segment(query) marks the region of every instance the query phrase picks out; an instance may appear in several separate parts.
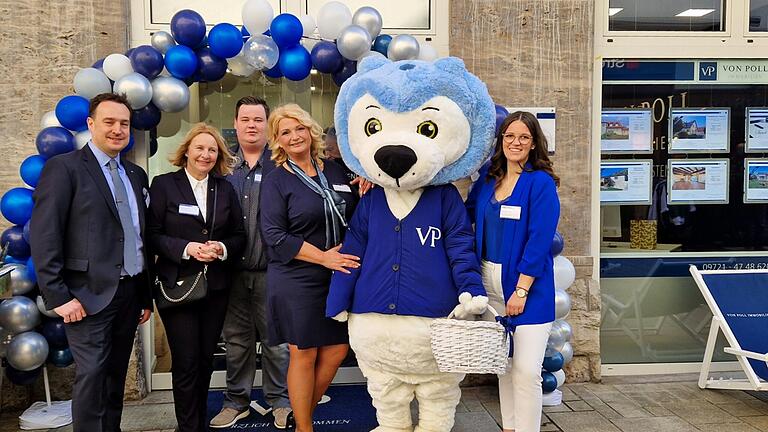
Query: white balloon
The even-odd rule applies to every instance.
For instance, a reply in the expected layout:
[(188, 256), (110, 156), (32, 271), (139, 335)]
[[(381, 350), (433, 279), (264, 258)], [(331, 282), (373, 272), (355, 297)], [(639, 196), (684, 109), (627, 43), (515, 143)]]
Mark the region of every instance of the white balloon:
[(43, 114), (40, 123), (41, 130), (48, 127), (60, 127), (61, 125), (56, 116), (54, 111), (50, 111)]
[(74, 78), (74, 85), (75, 93), (89, 100), (99, 94), (105, 93), (109, 93), (113, 90), (111, 84), (107, 76), (100, 70), (93, 68), (83, 68), (78, 71)]
[(248, 31), (252, 35), (260, 35), (269, 29), (271, 22), (274, 17), (274, 11), (268, 0), (249, 0), (243, 5), (242, 12), (242, 21)]
[(436, 60), (439, 56), (437, 51), (431, 44), (424, 42), (426, 43), (420, 43), (419, 50), (418, 60), (426, 61), (430, 62)]
[(243, 77), (249, 77), (256, 71), (256, 67), (249, 64), (243, 55), (239, 55), (228, 60), (228, 66), (231, 73), (236, 76)]
[(559, 388), (565, 383), (566, 377), (565, 372), (561, 369), (555, 372), (552, 372), (555, 377), (557, 381), (557, 388)]
[(312, 36), (316, 28), (316, 23), (314, 19), (311, 15), (305, 14), (298, 18), (302, 24), (303, 32), (303, 36), (307, 37)]
[(322, 6), (318, 14), (317, 21), (317, 25), (321, 39), (334, 40), (338, 38), (343, 29), (352, 23), (352, 13), (346, 5), (338, 1), (331, 1)]
[(86, 130), (79, 132), (78, 131), (75, 135), (75, 139), (76, 149), (82, 149), (88, 142), (92, 137), (92, 136), (91, 132), (87, 129)]
[(555, 288), (559, 290), (564, 290), (573, 284), (576, 275), (574, 266), (567, 258), (561, 255), (556, 256), (558, 257), (554, 257), (553, 262), (554, 276)]
[(117, 81), (124, 76), (134, 72), (130, 59), (122, 54), (113, 53), (109, 55), (104, 59), (103, 66), (103, 70), (107, 77), (113, 81)]

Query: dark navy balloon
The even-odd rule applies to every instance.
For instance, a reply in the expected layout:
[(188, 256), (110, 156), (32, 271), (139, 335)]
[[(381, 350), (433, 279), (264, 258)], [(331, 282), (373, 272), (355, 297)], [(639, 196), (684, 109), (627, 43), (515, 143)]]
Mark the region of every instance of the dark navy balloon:
[(276, 64), (273, 68), (269, 69), (263, 71), (264, 75), (271, 78), (279, 78), (283, 77), (283, 75), (280, 69), (279, 64)]
[(65, 325), (62, 319), (51, 319), (44, 322), (42, 328), (41, 333), (47, 341), (51, 349), (64, 349), (68, 347), (68, 342), (65, 331)]
[(74, 95), (70, 95), (61, 99), (57, 104), (55, 108), (55, 114), (61, 125), (70, 130), (81, 131), (87, 129), (87, 125), (86, 120), (88, 116), (89, 108), (89, 100), (80, 96)]
[(372, 50), (380, 53), (386, 57), (387, 55), (388, 47), (392, 39), (392, 36), (386, 34), (382, 34), (375, 38), (372, 46)]
[(5, 218), (12, 223), (18, 225), (24, 225), (30, 219), (33, 206), (33, 190), (24, 188), (19, 187), (8, 190), (0, 200), (0, 211)]
[(33, 283), (37, 283), (37, 277), (34, 263), (32, 257), (29, 257), (26, 262), (26, 266), (27, 278)]
[(162, 71), (164, 66), (164, 60), (161, 52), (149, 45), (143, 45), (133, 49), (133, 50), (129, 57), (131, 61), (134, 71), (144, 76), (148, 79), (151, 80), (158, 76)]
[(205, 36), (206, 30), (206, 26), (202, 17), (197, 12), (187, 9), (178, 12), (172, 17), (170, 25), (172, 35), (177, 43), (183, 45), (193, 48), (198, 46)]
[(159, 144), (156, 137), (149, 140), (149, 150), (150, 148), (149, 155), (150, 157), (154, 156), (158, 150), (159, 146)]
[(499, 133), (499, 129), (501, 125), (506, 118), (509, 114), (508, 110), (503, 106), (498, 104), (495, 105), (496, 115), (496, 131), (497, 135)]
[(196, 52), (198, 63), (197, 73), (200, 81), (206, 81), (210, 82), (217, 81), (224, 77), (227, 71), (227, 60), (212, 53), (211, 49), (206, 47), (200, 49)]
[(75, 149), (75, 141), (74, 137), (70, 131), (63, 127), (55, 126), (45, 128), (39, 132), (36, 138), (36, 147), (41, 156), (46, 159), (50, 158), (56, 155), (66, 153)]
[(161, 119), (161, 112), (154, 104), (150, 103), (142, 109), (132, 111), (131, 118), (131, 127), (132, 127), (138, 130), (149, 130), (155, 128), (159, 123)]
[(301, 22), (296, 16), (288, 13), (283, 13), (273, 18), (269, 30), (274, 41), (280, 49), (293, 47), (299, 43), (302, 37), (303, 29)]
[(135, 48), (130, 48), (123, 54), (127, 57), (130, 58), (131, 54), (134, 52)]
[(21, 371), (16, 369), (9, 365), (7, 365), (5, 369), (6, 376), (10, 381), (16, 385), (23, 386), (29, 385), (33, 384), (41, 373), (42, 367), (38, 367), (38, 368), (31, 371)]
[(340, 69), (343, 65), (344, 60), (335, 43), (327, 41), (320, 41), (312, 48), (311, 57), (313, 66), (321, 73), (332, 73)]
[(104, 58), (100, 58), (102, 59), (98, 59), (92, 66), (92, 67), (101, 71), (103, 71), (103, 66)]
[(245, 39), (249, 38), (251, 35), (244, 25), (240, 27), (242, 28), (241, 29), (242, 37)]
[(48, 362), (57, 367), (63, 368), (73, 364), (74, 360), (71, 352), (69, 348), (58, 350), (49, 350)]
[(6, 253), (19, 259), (27, 259), (30, 254), (30, 247), (27, 240), (24, 237), (24, 227), (20, 225), (15, 225), (8, 228), (0, 234), (0, 246), (6, 248)]
[(556, 232), (554, 236), (553, 241), (551, 248), (551, 252), (552, 256), (556, 256), (562, 253), (562, 252), (564, 248), (564, 240), (562, 236), (559, 232)]
[(165, 55), (165, 65), (170, 74), (174, 77), (182, 80), (193, 75), (197, 68), (198, 61), (194, 51), (189, 47), (182, 45), (176, 45), (170, 48), (169, 48)]
[(283, 75), (287, 78), (294, 81), (300, 81), (307, 77), (310, 73), (312, 66), (311, 56), (304, 47), (300, 45), (295, 46), (287, 49), (281, 49), (278, 64)]
[(135, 144), (135, 142), (133, 134), (132, 133), (129, 137), (129, 142), (126, 147), (122, 150), (121, 149), (121, 154), (125, 154), (131, 151)]
[(543, 361), (543, 368), (548, 372), (555, 372), (563, 368), (564, 363), (564, 359), (562, 353), (557, 352), (549, 357), (545, 357)]
[(555, 376), (551, 373), (546, 371), (541, 372), (542, 380), (542, 393), (550, 393), (557, 388), (557, 380)]
[(357, 61), (345, 60), (343, 65), (341, 69), (333, 73), (332, 76), (333, 81), (339, 86), (340, 86), (350, 77), (357, 71)]
[(37, 186), (42, 170), (46, 160), (43, 156), (37, 155), (31, 155), (24, 160), (20, 166), (20, 176), (25, 183), (33, 188)]
[(227, 23), (220, 23), (213, 27), (208, 34), (208, 43), (212, 52), (217, 56), (223, 58), (229, 58), (237, 56), (243, 48), (243, 34), (234, 25)]

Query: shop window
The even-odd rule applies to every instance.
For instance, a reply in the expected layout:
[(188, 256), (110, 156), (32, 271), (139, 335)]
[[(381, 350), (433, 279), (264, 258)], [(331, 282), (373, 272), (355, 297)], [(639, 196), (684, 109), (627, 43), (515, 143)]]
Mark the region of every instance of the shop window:
[(756, 32), (764, 32), (768, 31), (768, 0), (750, 0), (749, 23), (749, 31)]
[[(721, 32), (725, 31), (725, 0), (609, 0), (609, 31), (680, 31)], [(753, 0), (751, 1), (765, 3), (766, 0)]]

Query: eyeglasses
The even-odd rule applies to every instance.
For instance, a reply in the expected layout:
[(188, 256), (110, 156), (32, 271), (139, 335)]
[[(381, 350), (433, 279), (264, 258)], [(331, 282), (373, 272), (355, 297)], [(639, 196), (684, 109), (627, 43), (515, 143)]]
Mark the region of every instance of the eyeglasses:
[(517, 136), (513, 134), (503, 134), (503, 140), (510, 143), (514, 143), (517, 140), (519, 144), (525, 146), (531, 144), (533, 138), (529, 135), (521, 135)]

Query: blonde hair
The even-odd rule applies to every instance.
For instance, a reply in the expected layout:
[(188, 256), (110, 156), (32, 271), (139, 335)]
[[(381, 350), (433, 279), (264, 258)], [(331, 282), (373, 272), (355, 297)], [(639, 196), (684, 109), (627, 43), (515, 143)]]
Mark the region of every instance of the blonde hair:
[(282, 149), (278, 143), (278, 125), (281, 120), (288, 118), (294, 119), (304, 126), (308, 128), (311, 136), (310, 154), (312, 159), (322, 167), (322, 160), (325, 156), (325, 145), (323, 139), (323, 131), (321, 126), (313, 119), (309, 113), (296, 104), (286, 104), (275, 109), (270, 115), (268, 120), (269, 146), (272, 153), (271, 159), (278, 165), (284, 164), (288, 159), (287, 153)]
[(215, 174), (222, 175), (228, 175), (232, 173), (235, 165), (236, 159), (227, 146), (225, 140), (216, 128), (205, 123), (197, 123), (189, 131), (182, 142), (169, 159), (172, 164), (178, 167), (185, 167), (187, 163), (187, 158), (186, 154), (193, 139), (199, 135), (203, 134), (207, 134), (213, 137), (218, 147), (218, 156), (215, 164), (211, 171)]

